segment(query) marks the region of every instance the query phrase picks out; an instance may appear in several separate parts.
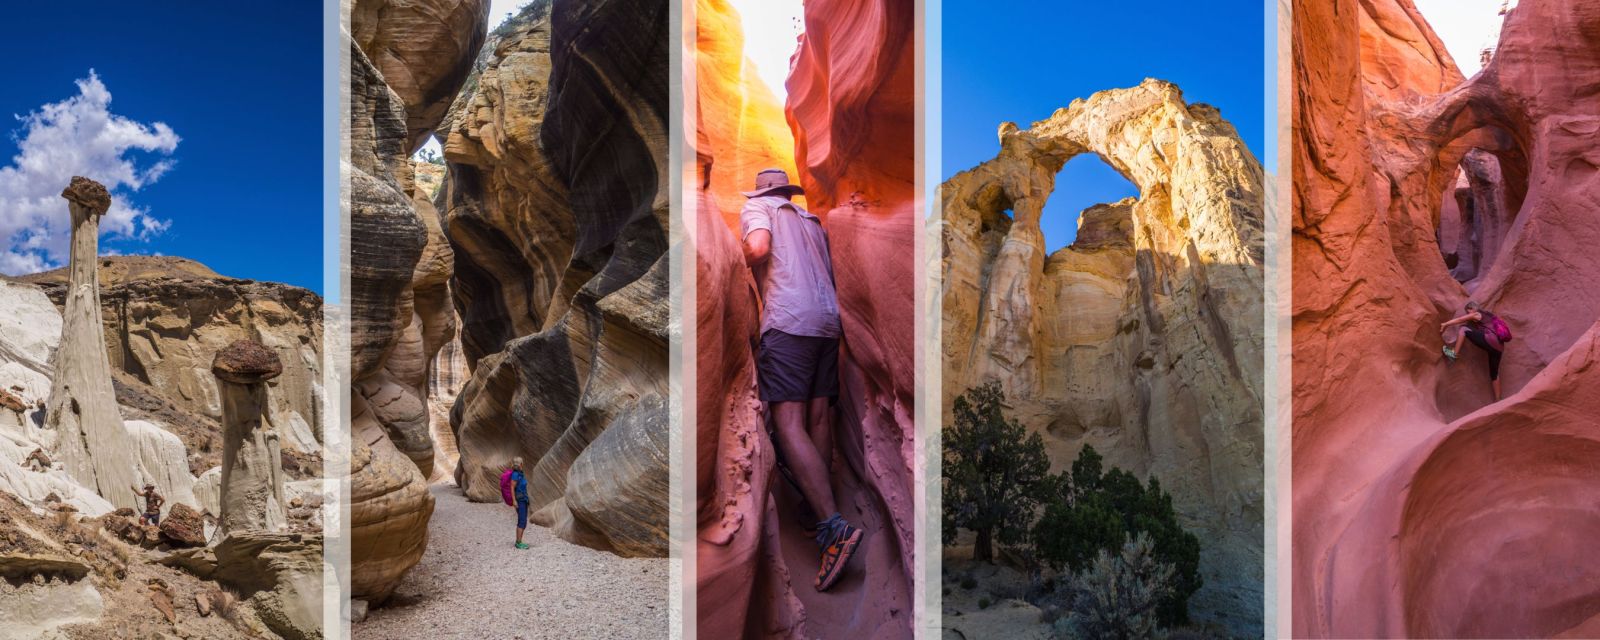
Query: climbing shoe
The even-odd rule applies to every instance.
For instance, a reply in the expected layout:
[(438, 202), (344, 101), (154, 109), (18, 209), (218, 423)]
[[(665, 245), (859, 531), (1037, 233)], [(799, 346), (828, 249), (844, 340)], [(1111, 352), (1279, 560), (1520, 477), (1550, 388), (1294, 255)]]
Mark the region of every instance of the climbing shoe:
[(514, 546), (518, 549), (527, 549), (531, 546), (522, 542), (517, 542)]
[(1443, 353), (1448, 360), (1452, 362), (1457, 359), (1457, 355), (1456, 351), (1446, 344), (1443, 348)]
[(816, 540), (823, 550), (820, 568), (814, 583), (816, 591), (826, 591), (842, 576), (849, 561), (857, 549), (863, 537), (862, 531), (847, 524), (839, 513), (835, 513), (828, 519), (816, 525)]

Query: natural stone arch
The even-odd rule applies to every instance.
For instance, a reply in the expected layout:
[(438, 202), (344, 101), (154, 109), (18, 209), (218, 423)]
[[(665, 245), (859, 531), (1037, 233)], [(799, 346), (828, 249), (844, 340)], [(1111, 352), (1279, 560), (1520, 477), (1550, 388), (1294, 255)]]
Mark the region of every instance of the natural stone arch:
[[(1011, 417), (1044, 436), (1054, 467), (1063, 469), (1086, 443), (1105, 454), (1107, 462), (1174, 487), (1175, 502), (1191, 528), (1209, 541), (1202, 550), (1201, 571), (1207, 584), (1190, 603), (1196, 617), (1219, 621), (1242, 635), (1260, 635), (1260, 620), (1230, 603), (1260, 598), (1261, 557), (1262, 169), (1237, 134), (1212, 106), (1185, 103), (1176, 85), (1149, 79), (1135, 88), (1104, 91), (1078, 101), (1024, 130), (1009, 122), (1000, 127), (1001, 150), (995, 158), (951, 178), (940, 187), (943, 289), (944, 411), (956, 395), (989, 381), (1001, 382)], [(1074, 244), (1047, 255), (1038, 222), (1064, 163), (1081, 154), (1094, 154), (1138, 188), (1140, 196), (1086, 209)]]

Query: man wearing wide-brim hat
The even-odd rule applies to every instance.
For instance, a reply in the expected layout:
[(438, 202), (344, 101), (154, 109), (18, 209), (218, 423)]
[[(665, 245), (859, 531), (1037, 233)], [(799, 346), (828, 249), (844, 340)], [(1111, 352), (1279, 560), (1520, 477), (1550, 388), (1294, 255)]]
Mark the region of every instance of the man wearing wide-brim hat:
[(839, 393), (838, 359), (841, 329), (827, 236), (818, 218), (790, 200), (804, 192), (780, 169), (767, 169), (757, 173), (755, 189), (743, 193), (749, 198), (740, 215), (745, 258), (752, 267), (767, 266), (762, 280), (763, 307), (757, 361), (760, 398), (768, 403), (775, 420), (780, 450), (808, 504), (822, 521), (815, 526), (816, 541), (822, 548), (821, 566), (813, 585), (819, 591), (826, 590), (838, 580), (861, 541), (862, 531), (847, 524), (837, 509), (828, 473), (832, 455), (832, 406)]

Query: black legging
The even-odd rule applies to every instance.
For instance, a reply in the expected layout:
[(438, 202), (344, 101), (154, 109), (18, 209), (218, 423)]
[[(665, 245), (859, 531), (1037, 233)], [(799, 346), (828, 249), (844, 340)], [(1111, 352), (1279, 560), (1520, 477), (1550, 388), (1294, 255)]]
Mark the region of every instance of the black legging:
[(1470, 327), (1465, 330), (1465, 336), (1473, 343), (1488, 353), (1489, 374), (1491, 381), (1497, 380), (1502, 356), (1502, 351), (1492, 345), (1486, 337), (1481, 327)]

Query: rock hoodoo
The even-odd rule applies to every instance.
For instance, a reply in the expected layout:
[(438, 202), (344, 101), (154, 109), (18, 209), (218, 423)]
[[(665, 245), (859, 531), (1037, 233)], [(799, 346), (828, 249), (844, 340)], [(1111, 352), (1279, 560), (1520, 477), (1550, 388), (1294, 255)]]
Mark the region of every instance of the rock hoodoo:
[(275, 426), (270, 422), (267, 381), (281, 374), (282, 364), (272, 350), (252, 341), (237, 341), (217, 354), (212, 369), (220, 389), (223, 412), (223, 456), (221, 471), (219, 529), (222, 534), (244, 531), (282, 531), (286, 523), (283, 471), (281, 465), (281, 447)]
[[(774, 124), (750, 122), (769, 113), (724, 97), (752, 91), (724, 46), (739, 39), (731, 10), (717, 2), (699, 2), (697, 24), (721, 32), (700, 36), (698, 126), (697, 297), (698, 616), (700, 633), (722, 637), (901, 637), (911, 635), (914, 504), (915, 268), (913, 245), (919, 214), (915, 201), (914, 6), (904, 2), (833, 2), (812, 0), (805, 5), (805, 28), (787, 84), (788, 139), (781, 144), (734, 134), (763, 131)], [(825, 593), (816, 593), (807, 579), (816, 569), (817, 549), (793, 514), (801, 509), (801, 498), (776, 474), (776, 456), (756, 393), (753, 344), (759, 324), (755, 284), (733, 231), (739, 210), (721, 210), (743, 202), (737, 194), (754, 175), (750, 167), (784, 166), (789, 144), (810, 209), (822, 217), (829, 232), (845, 336), (841, 348), (841, 394), (836, 422), (835, 493), (845, 516), (867, 528), (866, 541), (853, 562), (859, 569)], [(757, 157), (762, 144), (773, 144), (772, 155)]]
[[(1600, 561), (1586, 542), (1600, 531), (1594, 503), (1600, 492), (1600, 326), (1600, 251), (1600, 152), (1594, 90), (1600, 79), (1600, 0), (1523, 0), (1507, 13), (1496, 51), (1481, 72), (1465, 80), (1410, 0), (1336, 1), (1294, 5), (1293, 420), (1293, 628), (1296, 637), (1589, 637), (1600, 634)], [(1495, 312), (1514, 328), (1500, 372), (1506, 398), (1493, 401), (1482, 352), (1469, 346), (1460, 361), (1447, 367), (1440, 356), (1439, 324), (1458, 314), (1469, 297)]]
[(55, 377), (47, 407), (46, 427), (55, 431), (57, 457), (74, 480), (119, 507), (135, 507), (136, 497), (132, 487), (139, 479), (135, 461), (127, 455), (133, 448), (118, 410), (104, 338), (99, 297), (98, 262), (98, 223), (112, 202), (104, 186), (87, 178), (75, 177), (61, 195), (68, 201), (73, 225), (70, 253), (70, 289), (65, 301), (61, 345), (54, 358)]
[[(1262, 399), (1263, 173), (1258, 161), (1213, 106), (1186, 103), (1176, 85), (1148, 79), (1136, 88), (1103, 91), (1078, 101), (1024, 130), (1009, 122), (1001, 125), (999, 156), (953, 177), (940, 187), (943, 290), (944, 413), (956, 396), (988, 382), (999, 382), (1009, 405), (1007, 413), (1044, 438), (1054, 472), (1069, 466), (1086, 443), (1105, 455), (1107, 464), (1157, 478), (1172, 491), (1179, 516), (1202, 540), (1201, 571), (1205, 586), (1190, 602), (1197, 618), (1221, 622), (1237, 635), (1261, 634), (1263, 468)], [(1094, 153), (1139, 188), (1140, 197), (1084, 210), (1074, 244), (1047, 255), (1039, 219), (1058, 173), (1072, 156)]]
[(459, 457), (454, 479), (472, 501), (500, 501), (498, 478), (513, 456), (527, 460), (532, 523), (547, 526), (564, 539), (626, 556), (666, 556), (669, 445), (667, 405), (669, 170), (666, 134), (668, 110), (668, 4), (652, 0), (533, 3), (501, 27), (480, 60), (480, 70), (450, 110), (444, 144), (448, 173), (441, 197), (455, 268), (450, 287), (461, 322), (461, 353), (471, 377), (462, 385), (450, 418)]

